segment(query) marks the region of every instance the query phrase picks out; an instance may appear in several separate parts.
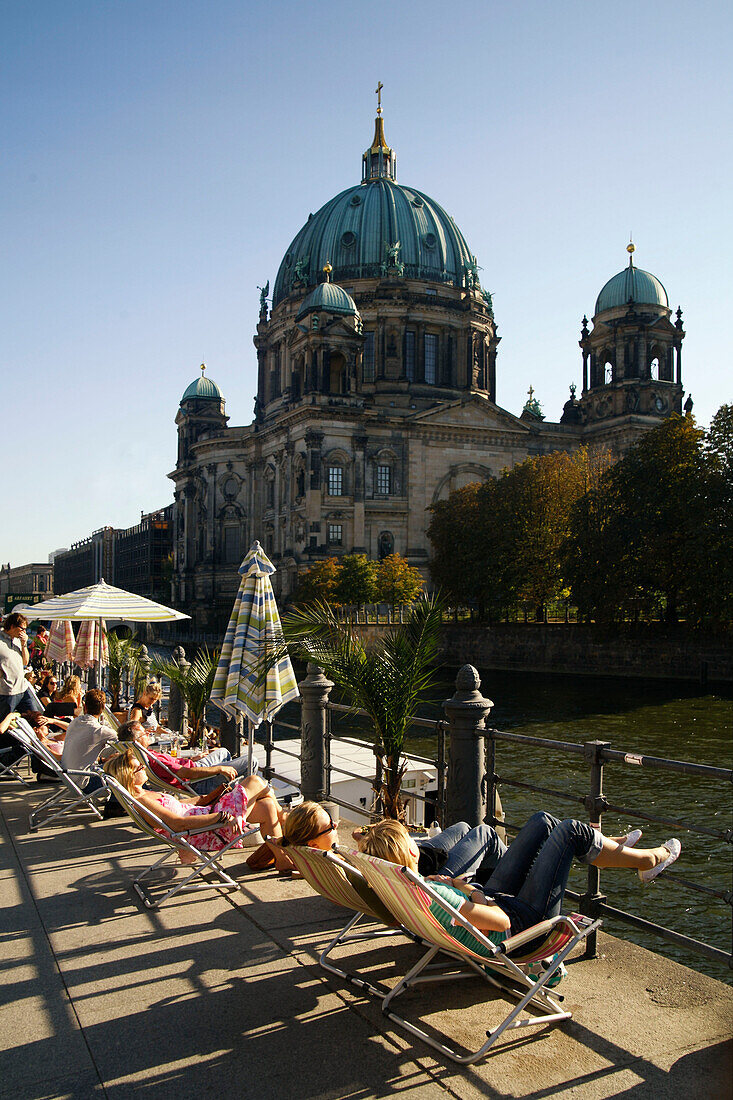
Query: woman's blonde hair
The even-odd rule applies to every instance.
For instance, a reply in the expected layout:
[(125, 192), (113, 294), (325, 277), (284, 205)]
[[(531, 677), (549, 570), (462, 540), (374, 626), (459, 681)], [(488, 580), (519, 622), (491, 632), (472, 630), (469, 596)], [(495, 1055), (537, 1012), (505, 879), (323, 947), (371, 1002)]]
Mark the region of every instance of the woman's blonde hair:
[(314, 839), (320, 830), (318, 812), (322, 809), (317, 802), (305, 801), (292, 809), (285, 819), (283, 826), (283, 838), (281, 842), (282, 846), (292, 845), (305, 846), (309, 840)]
[(68, 696), (81, 694), (82, 686), (80, 678), (75, 675), (70, 675), (65, 680), (60, 692), (61, 701), (63, 700)]
[(359, 849), (366, 854), (371, 855), (389, 862), (404, 866), (408, 865), (413, 857), (414, 847), (408, 832), (402, 824), (393, 820), (385, 820), (370, 826), (364, 838), (359, 841)]
[(162, 697), (162, 689), (160, 684), (156, 681), (150, 681), (145, 686), (143, 694), (153, 697), (154, 701)]
[(117, 780), (129, 793), (133, 793), (134, 785), (134, 778), (138, 761), (132, 748), (116, 755), (104, 763), (104, 771)]

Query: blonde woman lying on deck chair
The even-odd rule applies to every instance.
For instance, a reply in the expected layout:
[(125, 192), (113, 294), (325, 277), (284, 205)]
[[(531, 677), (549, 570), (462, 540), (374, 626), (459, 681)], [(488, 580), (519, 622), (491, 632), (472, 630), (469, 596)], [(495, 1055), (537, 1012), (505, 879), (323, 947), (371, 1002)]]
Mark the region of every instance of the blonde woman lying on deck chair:
[[(279, 838), (282, 834), (282, 811), (269, 784), (259, 776), (248, 776), (243, 782), (222, 784), (206, 795), (178, 798), (165, 792), (145, 790), (146, 770), (130, 749), (115, 756), (105, 764), (105, 770), (119, 782), (143, 807), (147, 807), (163, 821), (168, 828), (179, 831), (192, 827), (211, 826), (212, 832), (204, 832), (188, 838), (191, 845), (203, 851), (214, 851), (221, 848), (238, 833), (242, 832), (244, 822), (258, 825), (264, 835)], [(183, 863), (193, 862), (192, 854), (181, 852), (179, 857)], [(152, 819), (149, 824), (156, 825)]]
[[(472, 924), (496, 944), (548, 918), (559, 915), (573, 857), (602, 868), (627, 868), (637, 870), (643, 882), (649, 882), (679, 857), (681, 846), (677, 839), (667, 840), (663, 846), (649, 849), (638, 849), (623, 845), (628, 838), (607, 838), (589, 825), (574, 819), (559, 820), (542, 811), (531, 817), (499, 860), (481, 890), (462, 879), (431, 875), (431, 883), (439, 894), (448, 901)], [(393, 821), (383, 821), (372, 827), (359, 846), (364, 853), (417, 871), (418, 849), (403, 825)], [(436, 903), (430, 910), (445, 927), (450, 918)], [(468, 931), (457, 926), (448, 930), (458, 939), (474, 939)], [(470, 945), (475, 952), (486, 953), (477, 941)]]

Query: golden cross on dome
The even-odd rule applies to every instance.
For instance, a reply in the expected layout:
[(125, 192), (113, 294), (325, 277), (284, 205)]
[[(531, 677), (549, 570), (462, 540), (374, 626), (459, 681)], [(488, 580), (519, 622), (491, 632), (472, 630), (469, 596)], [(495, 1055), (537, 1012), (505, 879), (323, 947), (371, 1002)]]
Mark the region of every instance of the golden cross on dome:
[(381, 92), (384, 85), (380, 80), (374, 93), (378, 95), (378, 103), (377, 114), (381, 115), (382, 111), (381, 102)]
[(528, 391), (530, 402), (532, 399), (535, 391), (534, 390), (531, 384)]

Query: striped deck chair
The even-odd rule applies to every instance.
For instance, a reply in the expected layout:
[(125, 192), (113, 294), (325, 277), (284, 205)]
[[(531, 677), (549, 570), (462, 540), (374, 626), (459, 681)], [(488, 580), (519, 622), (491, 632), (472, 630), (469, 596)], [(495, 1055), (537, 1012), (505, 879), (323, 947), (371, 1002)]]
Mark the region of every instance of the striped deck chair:
[[(425, 881), (410, 870), (361, 853), (345, 850), (343, 854), (362, 874), (398, 921), (431, 946), (423, 957), (397, 984), (383, 1000), (382, 1009), (388, 1018), (457, 1063), (468, 1065), (482, 1058), (506, 1030), (560, 1022), (571, 1018), (571, 1013), (563, 1010), (558, 1002), (562, 997), (550, 994), (546, 984), (566, 957), (601, 922), (578, 914), (550, 918), (496, 945), (475, 928)], [(411, 986), (436, 978), (425, 971), (439, 952), (469, 968), (517, 1002), (498, 1027), (486, 1032), (487, 1039), (477, 1051), (463, 1055), (389, 1009), (392, 1000)], [(452, 922), (469, 930), (483, 951), (474, 951), (453, 937), (430, 911), (434, 903), (450, 915)], [(551, 963), (534, 979), (522, 969), (523, 965), (551, 957)], [(538, 1015), (523, 1014), (526, 1009), (534, 1010)]]
[(30, 750), (26, 750), (19, 756), (14, 755), (10, 746), (0, 748), (0, 777), (4, 780), (14, 779), (20, 782), (26, 787), (31, 786), (19, 771), (19, 767), (28, 762), (31, 756)]
[[(133, 889), (147, 909), (157, 909), (181, 890), (188, 892), (213, 889), (229, 892), (240, 888), (239, 883), (226, 872), (220, 862), (221, 858), (241, 837), (236, 837), (225, 843), (223, 848), (216, 851), (200, 851), (188, 839), (203, 832), (213, 832), (210, 825), (195, 827), (180, 831), (173, 831), (150, 809), (141, 805), (117, 780), (100, 769), (96, 769), (106, 787), (122, 805), (133, 822), (145, 833), (167, 847), (165, 853), (132, 882)], [(160, 897), (153, 896), (145, 879), (181, 850), (195, 855), (196, 863), (190, 866), (190, 873), (163, 893)], [(214, 876), (213, 881), (203, 880), (203, 873), (210, 870)]]
[[(329, 961), (329, 954), (342, 944), (369, 941), (382, 937), (406, 934), (413, 940), (412, 934), (405, 932), (366, 881), (362, 873), (330, 851), (309, 847), (290, 846), (285, 849), (308, 884), (319, 894), (336, 905), (354, 912), (345, 926), (320, 954), (319, 963), (323, 969), (344, 979), (358, 988), (382, 999), (388, 994), (388, 988), (375, 985)], [(351, 932), (364, 918), (377, 922), (385, 927)]]
[(184, 792), (190, 795), (195, 795), (199, 794), (186, 780), (179, 776), (163, 762), (156, 760), (156, 765), (172, 780), (176, 779), (178, 783), (168, 782), (156, 773), (152, 768), (150, 753), (145, 747), (134, 741), (117, 742), (114, 747), (122, 751), (131, 748), (140, 762), (145, 766), (148, 785), (176, 796)]
[(102, 820), (102, 815), (97, 805), (98, 801), (105, 802), (110, 796), (103, 786), (89, 792), (85, 792), (85, 784), (93, 773), (92, 769), (73, 770), (63, 768), (59, 759), (46, 748), (26, 721), (19, 717), (14, 728), (8, 731), (26, 751), (37, 757), (52, 773), (59, 781), (59, 786), (53, 794), (29, 814), (29, 831), (35, 831), (40, 824), (47, 824), (73, 809), (84, 805), (98, 819)]

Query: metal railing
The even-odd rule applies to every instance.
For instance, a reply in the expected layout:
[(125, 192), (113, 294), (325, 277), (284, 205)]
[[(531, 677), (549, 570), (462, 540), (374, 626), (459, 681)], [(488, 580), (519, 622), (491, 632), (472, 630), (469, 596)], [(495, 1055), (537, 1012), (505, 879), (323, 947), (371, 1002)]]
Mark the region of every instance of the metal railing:
[[(579, 744), (504, 732), (486, 728), (487, 773), (490, 795), (487, 805), (492, 806), (494, 796), (500, 786), (529, 791), (583, 806), (589, 815), (591, 825), (601, 830), (602, 814), (609, 812), (656, 824), (660, 824), (716, 840), (728, 845), (733, 844), (733, 828), (714, 828), (685, 819), (656, 815), (638, 806), (623, 806), (609, 800), (604, 792), (604, 765), (612, 764), (707, 779), (721, 784), (728, 794), (733, 777), (733, 770), (611, 749), (609, 742), (595, 740)], [(501, 776), (496, 769), (496, 750), (499, 743), (518, 745), (524, 748), (540, 748), (583, 758), (589, 765), (589, 790), (585, 795)], [(733, 954), (662, 925), (610, 905), (601, 890), (601, 870), (588, 864), (587, 890), (583, 895), (568, 889), (566, 895), (579, 902), (581, 912), (591, 917), (608, 916), (713, 960), (733, 968)], [(693, 881), (675, 871), (666, 871), (665, 879), (688, 892), (717, 899), (730, 909), (733, 905), (733, 889), (707, 886)], [(596, 934), (592, 933), (586, 945), (586, 958), (596, 955)], [(519, 824), (504, 820), (501, 824), (511, 832), (518, 832)], [(487, 822), (493, 825), (497, 823), (489, 812)]]
[[(644, 771), (687, 776), (716, 782), (729, 797), (733, 770), (612, 749), (609, 742), (595, 740), (582, 743), (572, 743), (485, 728), (476, 732), (485, 737), (487, 824), (502, 826), (515, 835), (522, 823), (496, 818), (491, 809), (501, 788), (527, 791), (564, 802), (586, 811), (591, 825), (601, 829), (603, 813), (611, 813), (688, 832), (729, 846), (733, 845), (733, 828), (716, 828), (687, 819), (654, 814), (644, 807), (622, 805), (609, 799), (604, 792), (607, 765), (635, 768)], [(733, 969), (733, 953), (610, 904), (601, 890), (601, 870), (588, 864), (586, 892), (582, 893), (567, 888), (566, 895), (578, 903), (579, 910), (590, 917), (608, 917)], [(525, 749), (546, 750), (586, 762), (588, 769), (588, 789), (584, 794), (502, 775), (497, 771), (497, 748), (504, 745)], [(435, 816), (441, 826), (446, 826), (446, 794), (448, 771), (446, 744), (450, 732), (448, 722), (415, 719), (410, 731), (436, 737), (436, 757), (428, 757), (407, 752), (411, 758), (437, 768), (437, 791), (435, 799), (402, 787), (403, 796), (435, 804)], [(366, 777), (331, 763), (331, 745), (338, 742), (374, 749), (368, 739), (334, 732), (334, 719), (340, 715), (367, 719), (365, 712), (328, 702), (326, 755), (327, 797), (342, 807), (362, 815), (370, 811), (333, 795), (334, 776), (361, 779)], [(300, 726), (276, 720), (261, 727), (259, 740), (265, 748), (265, 775), (293, 783), (292, 778), (278, 773), (272, 767), (272, 751), (299, 760), (301, 753), (283, 749), (275, 742), (273, 726), (299, 738)], [(730, 910), (733, 906), (733, 888), (707, 885), (693, 880), (673, 869), (663, 876), (673, 887), (720, 902)], [(378, 793), (382, 777), (376, 754), (372, 788)], [(590, 935), (586, 945), (586, 958), (597, 954), (596, 934)], [(377, 796), (371, 812), (378, 815), (382, 809)]]

